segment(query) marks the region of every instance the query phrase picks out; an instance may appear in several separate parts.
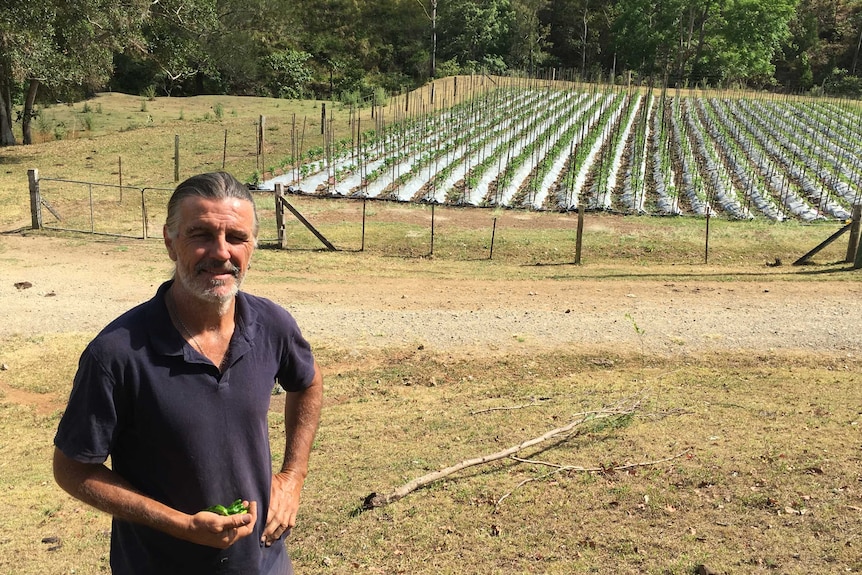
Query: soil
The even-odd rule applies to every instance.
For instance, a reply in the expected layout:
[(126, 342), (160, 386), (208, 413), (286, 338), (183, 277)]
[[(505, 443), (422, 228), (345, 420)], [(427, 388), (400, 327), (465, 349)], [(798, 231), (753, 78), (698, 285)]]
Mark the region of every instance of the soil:
[[(457, 278), (426, 280), (407, 277), (396, 282), (369, 274), (346, 281), (340, 274), (321, 274), (302, 282), (276, 283), (262, 272), (250, 271), (244, 290), (274, 299), (292, 312), (312, 344), (347, 350), (393, 346), (417, 346), (454, 354), (527, 353), (605, 349), (611, 352), (630, 351), (665, 354), (695, 354), (712, 350), (763, 353), (778, 351), (857, 355), (862, 351), (859, 327), (862, 323), (862, 281), (796, 280), (786, 274), (777, 281), (766, 275), (751, 274), (755, 279), (716, 281), (695, 267), (679, 270), (678, 279), (654, 280), (633, 274), (631, 280), (588, 278), (523, 281), (474, 281)], [(120, 313), (151, 296), (171, 271), (171, 262), (154, 243), (115, 243), (21, 234), (0, 235), (0, 256), (5, 261), (0, 272), (0, 339), (44, 333), (95, 332)]]

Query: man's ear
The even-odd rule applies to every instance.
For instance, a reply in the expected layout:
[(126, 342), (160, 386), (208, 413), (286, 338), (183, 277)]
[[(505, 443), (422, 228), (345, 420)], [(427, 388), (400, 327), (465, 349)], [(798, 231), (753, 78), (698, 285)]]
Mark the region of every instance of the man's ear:
[(176, 252), (173, 245), (173, 238), (170, 237), (167, 227), (167, 225), (163, 225), (163, 236), (165, 245), (169, 256), (172, 261), (177, 261)]

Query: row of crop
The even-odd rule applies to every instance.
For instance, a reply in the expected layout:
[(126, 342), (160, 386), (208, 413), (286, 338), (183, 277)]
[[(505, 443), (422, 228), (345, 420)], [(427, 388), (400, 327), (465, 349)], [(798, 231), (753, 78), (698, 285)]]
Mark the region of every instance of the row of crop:
[[(862, 180), (862, 145), (860, 145), (859, 128), (855, 126), (848, 131), (838, 128), (818, 114), (816, 109), (800, 106), (790, 108), (782, 107), (797, 120), (798, 133), (804, 134), (803, 138), (813, 145), (810, 153), (820, 158), (831, 166), (831, 187), (849, 204), (859, 203), (859, 185)], [(848, 138), (847, 133), (856, 135)]]
[[(819, 189), (823, 199), (818, 201), (820, 209), (824, 209), (824, 203), (829, 196), (825, 192), (830, 191), (841, 203), (841, 198), (851, 193), (847, 184), (839, 179), (838, 175), (843, 167), (847, 168), (848, 164), (842, 164), (831, 153), (818, 143), (821, 138), (807, 130), (803, 129), (797, 117), (779, 116), (778, 111), (773, 108), (766, 108), (758, 102), (743, 102), (749, 111), (757, 116), (763, 129), (785, 150), (785, 154), (791, 156), (794, 171), (799, 171), (812, 182), (811, 189)], [(810, 190), (809, 195), (814, 194)]]
[[(739, 132), (736, 124), (730, 121), (722, 108), (718, 108), (703, 99), (696, 99), (695, 104), (702, 122), (716, 146), (716, 150), (722, 163), (726, 168), (739, 199), (741, 195), (746, 217), (752, 217), (752, 205), (760, 213), (772, 220), (781, 221), (785, 219), (784, 211), (767, 185), (766, 177), (761, 167), (752, 161), (755, 155), (751, 153), (751, 146), (742, 146), (738, 138)], [(762, 155), (757, 153), (757, 157), (762, 159)]]
[[(533, 120), (539, 94), (529, 93), (501, 108), (492, 105), (472, 106), (469, 115), (453, 126), (449, 132), (453, 136), (439, 141), (436, 149), (429, 156), (408, 158), (404, 163), (411, 165), (408, 178), (394, 182), (394, 197), (404, 201), (414, 199), (441, 202), (454, 199), (452, 195), (453, 182), (459, 180), (472, 164), (484, 161), (490, 143), (497, 141), (514, 130), (521, 130)], [(378, 196), (373, 187), (357, 190), (361, 195)], [(421, 174), (424, 166), (430, 171), (423, 183)]]
[(786, 139), (783, 132), (776, 129), (763, 115), (761, 110), (755, 110), (744, 100), (727, 101), (733, 115), (747, 127), (750, 134), (779, 166), (783, 172), (798, 188), (802, 196), (815, 207), (820, 217), (822, 212), (834, 218), (843, 219), (849, 218), (849, 212), (834, 200), (826, 188), (816, 178), (816, 173), (812, 173), (811, 164), (816, 162), (807, 157), (803, 149)]
[(719, 212), (733, 218), (748, 219), (759, 215), (776, 221), (792, 217), (804, 220), (848, 217), (850, 206), (859, 202), (862, 179), (862, 135), (859, 112), (829, 103), (695, 97), (636, 91), (579, 91), (547, 87), (540, 89), (496, 89), (443, 110), (386, 124), (379, 118), (374, 130), (358, 131), (353, 146), (338, 142), (326, 145), (323, 159), (320, 151), (293, 173), (302, 175), (294, 183), (306, 193), (325, 193), (444, 203), (568, 210), (583, 204), (589, 209), (645, 213), (677, 214), (687, 212), (702, 215)]

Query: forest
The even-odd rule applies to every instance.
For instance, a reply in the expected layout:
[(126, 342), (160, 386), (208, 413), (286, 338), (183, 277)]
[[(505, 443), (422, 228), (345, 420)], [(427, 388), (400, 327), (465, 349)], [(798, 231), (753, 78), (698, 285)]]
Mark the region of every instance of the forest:
[[(532, 77), (553, 72), (556, 78), (598, 82), (633, 82), (648, 86), (741, 88), (857, 98), (862, 94), (862, 64), (858, 63), (862, 36), (862, 0), (457, 0), (43, 0), (6, 0), (0, 10), (0, 146), (31, 142), (30, 124), (42, 103), (72, 101), (105, 89), (131, 94), (179, 96), (221, 94), (336, 100), (359, 105), (423, 85), (431, 78), (478, 73)], [(21, 124), (21, 143), (15, 138), (15, 123)]]

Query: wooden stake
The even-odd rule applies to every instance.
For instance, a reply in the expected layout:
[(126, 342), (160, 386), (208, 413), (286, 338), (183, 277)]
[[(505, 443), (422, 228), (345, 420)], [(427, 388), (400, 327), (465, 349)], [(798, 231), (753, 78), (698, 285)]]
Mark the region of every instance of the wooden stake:
[(858, 204), (853, 207), (850, 231), (850, 235), (845, 260), (846, 263), (853, 263), (856, 259), (858, 251), (860, 235), (860, 219), (862, 219), (862, 204)]
[(578, 220), (576, 236), (576, 243), (575, 264), (581, 265), (582, 240), (583, 236), (584, 218), (584, 203), (579, 201), (578, 208)]
[(228, 130), (226, 129), (224, 133), (223, 155), (222, 170), (224, 170), (226, 165), (226, 152), (227, 148)]
[(274, 188), (275, 204), (275, 213), (277, 232), (277, 244), (279, 249), (283, 249), (285, 241), (284, 207), (284, 195), (283, 184), (279, 182), (275, 184)]
[(493, 259), (493, 255), (496, 229), (497, 219), (496, 216), (493, 220), (491, 240), (489, 257), (489, 261)]
[(29, 169), (28, 174), (31, 213), (31, 229), (42, 229), (42, 224), (41, 197), (40, 193), (38, 169)]
[(708, 264), (709, 254), (709, 234), (710, 218), (710, 214), (711, 210), (709, 205), (707, 205), (706, 216), (705, 244), (704, 264)]

